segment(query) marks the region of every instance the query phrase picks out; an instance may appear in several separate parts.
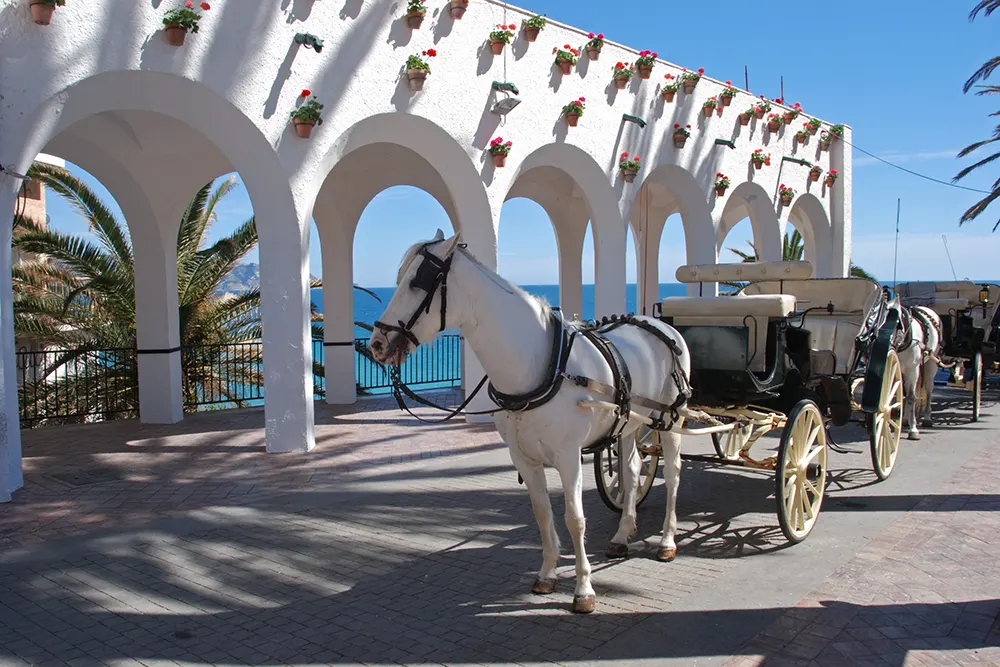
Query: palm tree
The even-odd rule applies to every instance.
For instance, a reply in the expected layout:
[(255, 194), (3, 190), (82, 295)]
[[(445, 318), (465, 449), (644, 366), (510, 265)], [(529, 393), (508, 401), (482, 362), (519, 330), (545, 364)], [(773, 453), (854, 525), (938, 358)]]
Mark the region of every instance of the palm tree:
[[(1000, 197), (1000, 178), (992, 184), (991, 190), (987, 195), (964, 212), (959, 221), (960, 225), (975, 219)], [(963, 92), (967, 94), (979, 81), (986, 81), (1000, 65), (1000, 56), (995, 56), (984, 63), (964, 84)], [(1000, 123), (994, 129), (991, 137), (971, 144), (963, 149), (957, 157), (962, 158), (985, 146), (1000, 141)], [(952, 179), (956, 182), (978, 169), (1000, 159), (1000, 151), (983, 158), (963, 169)], [(980, 0), (970, 13), (969, 18), (972, 22), (980, 12), (986, 17), (1000, 8), (1000, 0)], [(1000, 93), (1000, 85), (979, 85), (976, 95), (992, 95)], [(1000, 226), (1000, 219), (993, 227), (993, 232)], [(1000, 111), (989, 114), (992, 116), (1000, 116)]]
[[(29, 395), (41, 415), (57, 410), (56, 404), (73, 405), (76, 413), (107, 417), (114, 413), (136, 414), (135, 355), (126, 353), (136, 345), (135, 261), (127, 228), (87, 186), (64, 169), (36, 162), (28, 174), (68, 201), (86, 221), (97, 242), (51, 230), (22, 215), (15, 219), (14, 249), (31, 255), (13, 267), (15, 334), (19, 340), (60, 350), (34, 355), (45, 362), (33, 365), (31, 376), (24, 374), (22, 393)], [(215, 219), (218, 203), (237, 186), (233, 175), (213, 190), (211, 182), (200, 188), (182, 215), (177, 244), (179, 320), (185, 405), (221, 401), (241, 406), (259, 394), (254, 388), (264, 385), (261, 349), (260, 291), (255, 288), (239, 295), (219, 294), (219, 285), (258, 242), (254, 218), (244, 221), (233, 233), (209, 246), (204, 239)], [(311, 303), (313, 339), (322, 339), (322, 315)], [(324, 378), (324, 367), (314, 360), (314, 377)], [(323, 387), (316, 382), (315, 392), (322, 397)], [(321, 280), (311, 280), (311, 287), (321, 287)]]

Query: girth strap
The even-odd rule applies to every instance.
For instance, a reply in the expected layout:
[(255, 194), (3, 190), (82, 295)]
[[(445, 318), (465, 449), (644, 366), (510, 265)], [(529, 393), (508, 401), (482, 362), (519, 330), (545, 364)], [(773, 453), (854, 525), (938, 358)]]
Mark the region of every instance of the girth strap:
[(491, 382), (488, 386), (488, 396), (504, 411), (516, 412), (530, 410), (540, 407), (550, 401), (560, 390), (576, 333), (575, 329), (571, 331), (565, 325), (561, 317), (551, 311), (550, 316), (553, 326), (552, 348), (549, 360), (549, 366), (541, 384), (531, 391), (521, 394), (506, 394), (496, 389)]

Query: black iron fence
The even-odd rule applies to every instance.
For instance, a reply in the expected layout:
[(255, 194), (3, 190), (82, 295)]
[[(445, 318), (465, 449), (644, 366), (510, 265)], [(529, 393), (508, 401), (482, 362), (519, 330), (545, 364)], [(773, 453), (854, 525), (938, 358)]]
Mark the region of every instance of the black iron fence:
[[(139, 417), (137, 356), (134, 348), (29, 351), (23, 348), (16, 353), (19, 391), (19, 416), (22, 427)], [(262, 404), (264, 399), (263, 344), (254, 342), (219, 345), (187, 346), (181, 350), (183, 400), (186, 411), (235, 408)], [(461, 384), (462, 338), (458, 335), (443, 335), (415, 350), (400, 369), (402, 379), (408, 385), (425, 388), (453, 387)], [(368, 337), (354, 340), (356, 388), (359, 394), (386, 392), (391, 386), (388, 370), (373, 360), (367, 352)], [(325, 397), (324, 347), (321, 341), (313, 341), (313, 374), (315, 399)]]

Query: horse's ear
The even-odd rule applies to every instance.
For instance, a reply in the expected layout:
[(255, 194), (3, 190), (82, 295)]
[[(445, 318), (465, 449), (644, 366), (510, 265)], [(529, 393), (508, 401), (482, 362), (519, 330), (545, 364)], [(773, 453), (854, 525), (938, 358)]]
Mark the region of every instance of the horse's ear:
[(440, 228), (438, 228), (435, 235), (432, 240), (433, 242), (441, 241), (445, 239), (443, 232)]
[(456, 247), (460, 242), (460, 235), (456, 233), (454, 236), (445, 241), (444, 246), (445, 256), (450, 255), (454, 251)]

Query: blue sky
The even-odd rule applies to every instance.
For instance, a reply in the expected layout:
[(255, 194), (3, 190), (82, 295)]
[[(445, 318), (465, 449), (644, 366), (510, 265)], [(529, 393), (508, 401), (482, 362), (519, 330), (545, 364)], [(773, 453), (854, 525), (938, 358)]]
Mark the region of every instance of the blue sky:
[[(635, 48), (657, 50), (663, 58), (690, 68), (704, 67), (710, 77), (742, 83), (744, 64), (749, 68), (750, 91), (772, 98), (779, 96), (779, 77), (784, 77), (786, 99), (801, 102), (806, 113), (853, 126), (856, 146), (907, 168), (946, 181), (973, 159), (956, 160), (959, 149), (988, 135), (995, 124), (987, 115), (995, 109), (995, 101), (961, 93), (963, 81), (996, 51), (1000, 17), (967, 21), (975, 0), (881, 0), (845, 0), (806, 11), (797, 7), (719, 0), (709, 12), (668, 3), (639, 3), (622, 12), (622, 4), (593, 1), (531, 0), (530, 9)], [(989, 231), (1000, 216), (1000, 203), (974, 223), (958, 228), (958, 216), (980, 196), (927, 181), (884, 165), (854, 151), (853, 260), (884, 280), (891, 280), (897, 196), (902, 202), (898, 279), (951, 279), (941, 234), (945, 234), (958, 277), (998, 279), (997, 260), (1000, 238)], [(430, 236), (439, 227), (450, 233), (452, 223), (429, 194), (401, 186), (383, 192), (365, 209), (355, 241), (355, 282), (369, 286), (390, 286), (394, 281), (397, 260), (409, 244)], [(517, 199), (504, 205), (499, 231), (499, 270), (520, 285), (557, 283), (556, 240), (544, 212), (532, 202)], [(666, 225), (660, 258), (661, 281), (672, 281), (675, 268), (684, 261), (682, 229), (676, 216)], [(250, 216), (252, 208), (242, 187), (223, 204), (215, 235), (222, 235)], [(79, 233), (85, 230), (66, 205), (50, 198), (49, 215), (56, 228)], [(999, 174), (996, 166), (963, 181), (962, 185), (986, 190)], [(727, 238), (726, 246), (743, 247), (752, 234), (745, 220)], [(584, 251), (584, 282), (593, 281), (593, 248), (589, 232)], [(319, 246), (314, 228), (311, 247), (312, 273), (321, 275)], [(636, 280), (631, 239), (628, 245), (627, 280)], [(95, 180), (87, 181), (113, 202)]]

